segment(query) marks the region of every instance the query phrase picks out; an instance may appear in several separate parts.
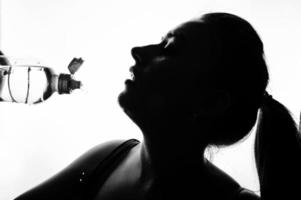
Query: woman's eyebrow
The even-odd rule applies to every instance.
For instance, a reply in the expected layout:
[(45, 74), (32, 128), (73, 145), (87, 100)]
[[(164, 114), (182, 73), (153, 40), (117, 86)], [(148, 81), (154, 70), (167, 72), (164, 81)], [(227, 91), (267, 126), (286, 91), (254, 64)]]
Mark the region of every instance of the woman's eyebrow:
[(178, 32), (168, 32), (166, 35), (161, 38), (162, 40), (162, 41), (168, 38), (172, 37), (181, 38), (179, 39), (184, 39), (185, 41), (185, 39), (184, 35)]

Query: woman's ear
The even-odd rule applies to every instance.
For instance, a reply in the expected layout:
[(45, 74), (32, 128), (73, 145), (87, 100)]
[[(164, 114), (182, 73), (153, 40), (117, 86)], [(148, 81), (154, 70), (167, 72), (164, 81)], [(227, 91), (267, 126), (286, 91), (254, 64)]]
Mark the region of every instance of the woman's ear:
[(229, 109), (230, 109), (232, 102), (231, 96), (229, 92), (225, 90), (216, 90), (210, 92), (203, 98), (200, 106), (197, 113), (195, 113), (199, 116), (207, 118), (214, 118), (224, 116)]

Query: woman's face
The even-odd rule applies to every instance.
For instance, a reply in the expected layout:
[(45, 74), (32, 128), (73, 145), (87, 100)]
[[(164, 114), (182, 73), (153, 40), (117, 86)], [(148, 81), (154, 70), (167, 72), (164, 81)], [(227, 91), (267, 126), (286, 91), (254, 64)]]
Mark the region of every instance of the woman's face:
[(210, 33), (204, 27), (201, 21), (191, 21), (182, 24), (169, 32), (163, 37), (161, 42), (145, 46), (132, 48), (132, 55), (136, 62), (135, 66), (130, 68), (134, 75), (133, 80), (127, 80), (125, 84), (127, 88), (119, 95), (119, 102), (121, 106), (130, 117), (136, 121), (143, 118), (161, 119), (165, 117), (184, 117), (192, 112), (202, 94), (202, 88), (206, 88), (209, 79), (208, 74), (211, 58)]

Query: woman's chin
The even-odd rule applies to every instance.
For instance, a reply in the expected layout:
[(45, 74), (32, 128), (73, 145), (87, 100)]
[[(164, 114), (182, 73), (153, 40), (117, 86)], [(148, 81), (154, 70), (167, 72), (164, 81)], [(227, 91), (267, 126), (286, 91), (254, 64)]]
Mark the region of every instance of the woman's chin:
[(138, 95), (132, 90), (127, 87), (126, 86), (125, 90), (120, 93), (118, 97), (118, 102), (121, 107), (125, 110), (133, 110), (137, 109), (139, 102), (140, 104), (139, 100)]

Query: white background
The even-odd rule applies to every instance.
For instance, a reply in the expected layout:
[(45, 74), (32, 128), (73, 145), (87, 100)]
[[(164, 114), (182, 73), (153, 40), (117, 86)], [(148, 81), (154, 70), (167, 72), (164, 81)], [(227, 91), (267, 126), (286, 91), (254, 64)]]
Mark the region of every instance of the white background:
[[(60, 0), (1, 0), (1, 49), (5, 54), (20, 57), (34, 57), (51, 67), (57, 72), (67, 72), (67, 64), (75, 56), (82, 56), (85, 62), (76, 77), (82, 80), (85, 86), (83, 91), (75, 92), (71, 95), (59, 96), (55, 95), (42, 104), (31, 106), (18, 104), (0, 103), (0, 120), (1, 124), (0, 137), (0, 200), (11, 199), (54, 174), (84, 152), (93, 146), (111, 139), (122, 138), (126, 139), (134, 137), (141, 139), (140, 131), (127, 117), (119, 107), (117, 101), (117, 96), (124, 88), (124, 80), (129, 77), (128, 68), (135, 63), (130, 55), (130, 50), (133, 46), (159, 42), (162, 36), (170, 29), (183, 22), (206, 12), (215, 11), (231, 12), (240, 16), (251, 22), (257, 30), (264, 42), (267, 60), (270, 69), (271, 79), (269, 90), (274, 97), (285, 104), (293, 113), (297, 121), (301, 106), (301, 97), (299, 90), (301, 83), (300, 57), (301, 47), (301, 4), (299, 0), (182, 0)], [(213, 161), (219, 166), (230, 174), (245, 187), (258, 192), (258, 181), (254, 165), (253, 148), (253, 136), (244, 142), (221, 150), (214, 157)]]

